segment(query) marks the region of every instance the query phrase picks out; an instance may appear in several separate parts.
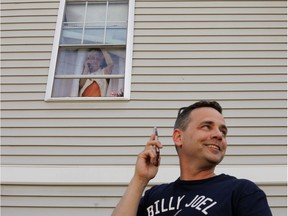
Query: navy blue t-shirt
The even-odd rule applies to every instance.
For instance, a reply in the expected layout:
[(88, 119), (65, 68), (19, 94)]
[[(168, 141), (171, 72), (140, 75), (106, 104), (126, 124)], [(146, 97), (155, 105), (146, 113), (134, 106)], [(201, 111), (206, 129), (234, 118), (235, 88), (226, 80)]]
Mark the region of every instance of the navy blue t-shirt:
[(245, 179), (238, 179), (232, 176), (223, 174), (202, 180), (184, 181), (178, 179), (174, 182), (153, 187), (146, 191), (139, 204), (137, 216), (187, 216), (191, 215), (196, 216), (265, 216), (271, 216), (272, 214), (268, 205), (266, 195), (257, 185), (250, 181)]

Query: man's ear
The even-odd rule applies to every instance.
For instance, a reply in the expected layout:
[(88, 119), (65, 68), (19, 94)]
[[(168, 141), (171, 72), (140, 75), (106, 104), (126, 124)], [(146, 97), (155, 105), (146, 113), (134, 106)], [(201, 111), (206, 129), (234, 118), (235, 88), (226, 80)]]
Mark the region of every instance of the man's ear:
[(173, 134), (173, 140), (176, 146), (176, 147), (181, 148), (182, 146), (183, 134), (181, 130), (179, 129), (174, 129)]

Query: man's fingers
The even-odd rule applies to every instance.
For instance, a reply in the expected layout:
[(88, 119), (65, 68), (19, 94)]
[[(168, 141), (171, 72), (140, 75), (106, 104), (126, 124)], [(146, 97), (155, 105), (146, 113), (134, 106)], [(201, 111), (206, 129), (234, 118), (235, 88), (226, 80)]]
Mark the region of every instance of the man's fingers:
[(159, 162), (159, 153), (158, 153), (156, 148), (154, 144), (154, 146), (150, 145), (146, 147), (146, 148), (139, 156), (143, 158), (144, 160), (145, 158), (146, 163), (156, 165), (154, 166), (158, 166)]
[(162, 145), (160, 141), (159, 140), (155, 140), (155, 134), (152, 134), (150, 137), (150, 138), (146, 145), (146, 148), (150, 148), (150, 146), (155, 146), (159, 148), (160, 150), (162, 147)]

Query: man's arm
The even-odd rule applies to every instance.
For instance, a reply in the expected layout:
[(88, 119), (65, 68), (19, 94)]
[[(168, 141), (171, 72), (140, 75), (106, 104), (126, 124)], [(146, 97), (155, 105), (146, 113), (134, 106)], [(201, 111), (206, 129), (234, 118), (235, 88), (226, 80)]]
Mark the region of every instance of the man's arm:
[(137, 160), (134, 175), (130, 182), (126, 191), (118, 204), (114, 210), (111, 216), (136, 216), (138, 208), (139, 203), (145, 188), (151, 179), (155, 177), (158, 171), (158, 166), (155, 166), (153, 162), (154, 162), (157, 155), (154, 145), (158, 147), (158, 148), (162, 148), (161, 143), (155, 139), (154, 133), (150, 138), (145, 147), (144, 151), (139, 154)]
[(242, 216), (272, 216), (272, 214), (269, 206), (268, 203), (266, 195), (263, 190), (262, 190), (254, 183), (250, 181), (246, 180), (241, 186), (241, 193), (236, 197), (238, 198), (236, 202), (236, 209), (237, 215)]

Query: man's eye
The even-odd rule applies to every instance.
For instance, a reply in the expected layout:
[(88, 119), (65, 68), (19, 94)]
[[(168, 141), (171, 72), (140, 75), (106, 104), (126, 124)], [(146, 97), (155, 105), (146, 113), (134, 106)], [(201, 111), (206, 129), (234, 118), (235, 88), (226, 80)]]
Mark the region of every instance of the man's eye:
[(222, 130), (221, 133), (222, 131), (223, 136), (225, 136), (226, 138), (227, 132), (226, 130)]

